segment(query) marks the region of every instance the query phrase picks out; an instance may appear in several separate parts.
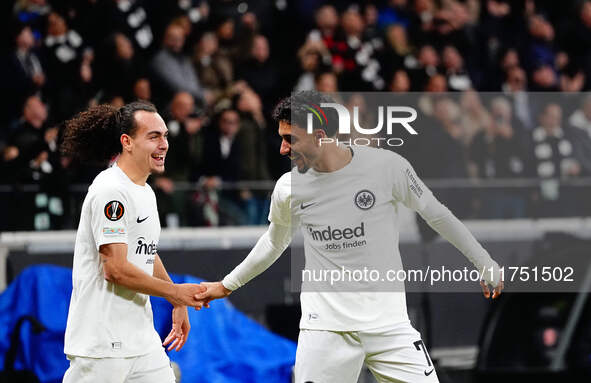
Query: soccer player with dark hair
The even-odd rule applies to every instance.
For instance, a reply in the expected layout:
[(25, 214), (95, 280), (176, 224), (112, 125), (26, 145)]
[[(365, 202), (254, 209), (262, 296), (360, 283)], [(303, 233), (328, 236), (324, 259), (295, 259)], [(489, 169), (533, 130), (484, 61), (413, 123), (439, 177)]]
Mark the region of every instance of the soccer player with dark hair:
[[(493, 288), (493, 299), (499, 295), (503, 287), (499, 266), (459, 220), (437, 200), (417, 175), (407, 160), (391, 151), (361, 146), (343, 146), (328, 138), (336, 138), (338, 117), (332, 108), (317, 108), (320, 104), (334, 102), (323, 95), (313, 91), (298, 93), (280, 102), (274, 114), (282, 140), (280, 153), (290, 157), (298, 170), (284, 174), (277, 182), (271, 198), (270, 226), (244, 260), (220, 282), (204, 283), (209, 289), (197, 297), (205, 302), (226, 296), (268, 268), (289, 245), (294, 229), (301, 228), (307, 269), (338, 270), (345, 267), (350, 270), (382, 270), (385, 264), (402, 266), (398, 245), (399, 229), (399, 206), (404, 205), (418, 212), (435, 230), (456, 247), (480, 270), (486, 269), (481, 284), (485, 297), (490, 297), (490, 284)], [(324, 382), (356, 383), (364, 362), (379, 382), (437, 382), (438, 378), (420, 335), (411, 325), (407, 313), (405, 292), (403, 285), (396, 291), (380, 291), (362, 284), (352, 286), (359, 289), (318, 288), (304, 279), (301, 296), (302, 313), (295, 367), (295, 383)], [(307, 132), (308, 118), (312, 108), (323, 118), (313, 118), (312, 133)]]
[(100, 105), (86, 110), (65, 123), (62, 152), (83, 162), (107, 163), (117, 156), (116, 162), (97, 176), (89, 188), (83, 204), (75, 244), (72, 279), (73, 287), (67, 323), (64, 351), (70, 361), (70, 366), (63, 378), (64, 383), (103, 382), (135, 382), (174, 383), (175, 377), (159, 336), (155, 330), (149, 295), (164, 297), (173, 305), (173, 327), (164, 344), (178, 351), (184, 346), (190, 329), (187, 306), (203, 307), (193, 296), (206, 289), (196, 284), (173, 284), (156, 252), (161, 229), (154, 192), (146, 182), (150, 174), (162, 174), (168, 146), (166, 125), (153, 105), (143, 102), (133, 102), (118, 109), (108, 105)]

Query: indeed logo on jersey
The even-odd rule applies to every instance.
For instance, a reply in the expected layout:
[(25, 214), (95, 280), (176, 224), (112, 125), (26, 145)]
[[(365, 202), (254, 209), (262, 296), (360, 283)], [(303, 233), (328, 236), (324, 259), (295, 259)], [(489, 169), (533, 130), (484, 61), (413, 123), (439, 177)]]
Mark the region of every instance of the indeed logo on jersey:
[(329, 241), (345, 239), (350, 239), (357, 238), (365, 236), (364, 223), (363, 221), (359, 226), (351, 228), (352, 227), (348, 227), (341, 229), (335, 228), (334, 230), (330, 225), (324, 229), (320, 230), (315, 230), (309, 225), (308, 230), (314, 240), (319, 241)]
[(338, 250), (365, 246), (367, 243), (365, 239), (365, 225), (363, 221), (359, 226), (340, 228), (332, 228), (330, 225), (323, 229), (314, 230), (314, 228), (308, 225), (308, 231), (313, 240), (321, 242), (331, 242), (323, 245), (326, 250)]
[(137, 243), (135, 254), (155, 255), (157, 252), (157, 245), (156, 245), (153, 240), (150, 244), (146, 243), (146, 239), (143, 237), (139, 237)]

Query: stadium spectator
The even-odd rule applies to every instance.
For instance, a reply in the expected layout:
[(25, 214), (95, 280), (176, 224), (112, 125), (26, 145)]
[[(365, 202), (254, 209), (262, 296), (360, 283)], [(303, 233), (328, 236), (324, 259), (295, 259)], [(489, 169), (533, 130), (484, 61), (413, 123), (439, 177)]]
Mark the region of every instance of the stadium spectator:
[(47, 19), (47, 36), (44, 41), (44, 47), (43, 51), (44, 63), (47, 73), (47, 94), (52, 112), (52, 117), (58, 121), (66, 119), (74, 112), (83, 107), (90, 98), (90, 87), (93, 76), (93, 71), (91, 66), (94, 56), (92, 48), (85, 46), (83, 38), (74, 30), (69, 29), (63, 16), (55, 12), (51, 12)]
[(300, 67), (302, 72), (299, 77), (294, 88), (294, 92), (309, 90), (313, 90), (315, 86), (314, 82), (315, 74), (324, 70), (330, 66), (331, 57), (329, 52), (321, 41), (315, 41), (309, 40), (298, 50), (298, 58), (300, 63)]
[(397, 68), (404, 68), (408, 70), (416, 68), (418, 64), (416, 57), (413, 54), (413, 48), (410, 44), (406, 31), (403, 25), (399, 24), (393, 24), (395, 25), (388, 26), (385, 31), (386, 41), (382, 59), (384, 67), (384, 72), (386, 76), (393, 70)]
[[(485, 119), (486, 124), (483, 130), (476, 133), (470, 145), (469, 152), (470, 160), (474, 163), (477, 177), (484, 179), (505, 179), (527, 177), (527, 162), (529, 158), (526, 142), (522, 133), (524, 129), (513, 126), (518, 122), (513, 118), (510, 101), (502, 97), (496, 97), (491, 100), (490, 110), (491, 118)], [(504, 219), (513, 218), (521, 218), (525, 216), (526, 208), (526, 197), (521, 189), (483, 190), (480, 194), (480, 212), (479, 217), (484, 218)]]
[(390, 84), (390, 91), (395, 92), (407, 92), (411, 91), (411, 84), (409, 76), (406, 71), (401, 69), (396, 71), (393, 75)]
[(549, 65), (542, 65), (542, 66), (535, 68), (532, 73), (530, 87), (530, 91), (543, 92), (541, 91), (550, 92), (559, 90), (558, 84), (558, 80), (557, 75), (553, 68)]
[(513, 66), (507, 69), (505, 82), (503, 83), (501, 88), (504, 92), (509, 93), (523, 92), (527, 90), (527, 80), (525, 72), (521, 67), (517, 66)]
[(52, 9), (50, 2), (46, 0), (19, 0), (14, 2), (14, 6), (13, 11), (18, 20), (29, 25), (36, 39), (41, 39), (44, 32), (45, 19)]
[(19, 152), (26, 156), (31, 156), (30, 152), (38, 151), (40, 146), (47, 152), (49, 164), (45, 165), (47, 170), (49, 165), (53, 168), (58, 169), (60, 164), (58, 148), (58, 126), (47, 126), (48, 111), (46, 105), (36, 96), (31, 96), (26, 101), (23, 110), (23, 115), (17, 128), (14, 133), (11, 143), (19, 148)]
[(92, 18), (95, 32), (100, 35), (114, 31), (118, 31), (126, 35), (133, 43), (138, 52), (147, 57), (153, 47), (154, 37), (153, 31), (149, 21), (148, 9), (145, 5), (144, 0), (107, 0), (100, 3), (101, 8), (97, 10), (99, 17)]
[[(449, 97), (434, 100), (433, 109), (433, 114), (435, 125), (430, 133), (421, 142), (421, 146), (424, 146), (425, 156), (420, 162), (426, 177), (449, 179), (456, 179), (467, 178), (467, 157), (462, 141), (461, 110), (458, 104)], [(468, 199), (465, 190), (459, 190), (445, 189), (440, 192), (440, 197), (450, 209), (454, 209), (458, 215), (463, 217), (467, 216), (470, 208), (466, 203)], [(431, 152), (437, 149), (439, 161), (433, 161), (427, 153)]]
[(383, 47), (383, 41), (378, 38), (368, 39), (364, 32), (364, 20), (357, 6), (353, 5), (344, 11), (341, 17), (341, 27), (344, 34), (336, 38), (334, 46), (328, 48), (332, 54), (333, 67), (336, 73), (340, 75), (341, 88), (348, 91), (359, 90), (380, 90), (384, 88), (385, 83), (381, 76), (381, 66), (376, 57)]
[(210, 105), (223, 94), (230, 85), (234, 76), (234, 69), (232, 61), (226, 56), (219, 53), (218, 39), (214, 33), (206, 32), (201, 38), (197, 44), (193, 58), (194, 63), (200, 82), (205, 89), (205, 94), (207, 105)]
[(144, 77), (139, 77), (135, 82), (133, 86), (133, 97), (138, 100), (151, 102), (152, 96), (151, 85), (149, 79)]
[(210, 11), (208, 3), (203, 0), (176, 0), (167, 2), (156, 2), (150, 5), (151, 16), (158, 15), (158, 17), (153, 17), (151, 23), (153, 27), (155, 36), (159, 39), (163, 34), (168, 23), (172, 20), (182, 20), (186, 24), (189, 31), (187, 35), (187, 48), (192, 47), (197, 40), (197, 37), (202, 33), (208, 20)]
[(194, 100), (191, 94), (187, 92), (178, 92), (173, 98), (170, 104), (169, 111), (169, 117), (167, 120), (167, 126), (169, 130), (169, 143), (175, 145), (175, 149), (171, 150), (167, 157), (168, 168), (165, 175), (176, 181), (196, 181), (202, 173), (203, 160), (203, 136), (202, 128), (204, 117), (201, 111), (196, 109)]
[(192, 0), (188, 1), (184, 0), (177, 0), (176, 4), (177, 6), (178, 12), (183, 14), (187, 16), (195, 28), (197, 24), (207, 21), (209, 13), (209, 6), (206, 1), (200, 0)]
[(196, 181), (202, 172), (203, 160), (203, 137), (202, 130), (203, 116), (196, 110), (193, 97), (188, 92), (178, 92), (173, 98), (169, 107), (169, 117), (166, 124), (169, 130), (168, 142), (171, 148), (167, 155), (167, 168), (165, 173), (154, 179), (155, 191), (158, 203), (161, 222), (168, 227), (185, 226), (194, 222), (195, 213), (193, 205), (189, 205), (190, 194), (183, 190), (177, 190), (175, 183), (180, 182)]
[(464, 60), (460, 53), (454, 46), (448, 45), (442, 50), (442, 62), (445, 73), (447, 77), (447, 86), (450, 91), (465, 91), (472, 88), (472, 81), (469, 74), (464, 65)]
[(323, 41), (327, 48), (331, 51), (333, 44), (333, 40), (339, 25), (339, 16), (334, 6), (329, 4), (321, 6), (316, 12), (315, 15), (316, 29), (313, 29), (308, 35), (308, 41)]
[(364, 32), (365, 36), (368, 40), (379, 39), (381, 42), (380, 29), (378, 25), (379, 13), (378, 9), (375, 4), (367, 3), (363, 8), (362, 16), (365, 27)]
[(575, 138), (575, 154), (582, 168), (582, 173), (586, 176), (591, 175), (591, 128), (588, 117), (591, 116), (591, 97), (586, 95), (580, 102), (581, 106), (572, 113), (568, 120), (568, 125), (573, 128)]
[[(489, 63), (484, 64), (484, 67), (478, 71), (480, 77), (481, 77), (479, 82), (481, 90), (492, 91), (500, 91), (507, 78), (509, 71), (516, 67), (520, 67), (520, 59), (517, 50), (513, 47), (507, 47), (505, 48), (498, 48), (497, 56), (491, 59)], [(486, 72), (486, 77), (483, 73)]]
[(416, 89), (421, 90), (425, 89), (428, 85), (430, 78), (438, 74), (440, 61), (437, 51), (430, 45), (424, 45), (419, 49), (418, 56), (418, 65), (411, 68), (411, 82), (415, 85)]
[(411, 33), (416, 36), (417, 40), (423, 43), (427, 41), (439, 48), (447, 44), (452, 44), (461, 47), (468, 47), (465, 30), (466, 25), (470, 19), (469, 14), (464, 4), (457, 1), (451, 1), (443, 2), (439, 8), (433, 0), (420, 0), (414, 2), (414, 12), (412, 24), (415, 26)]
[(116, 33), (109, 36), (103, 55), (97, 54), (96, 66), (97, 68), (96, 73), (97, 81), (101, 86), (101, 90), (108, 95), (121, 95), (124, 99), (129, 100), (133, 98), (133, 86), (136, 78), (141, 77), (145, 70), (141, 67), (140, 62), (137, 58), (132, 42), (122, 33)]
[(522, 68), (516, 66), (509, 69), (508, 68), (506, 82), (502, 85), (502, 89), (506, 96), (513, 100), (513, 109), (517, 118), (526, 130), (533, 129), (535, 123), (530, 104), (529, 95), (527, 92), (527, 80), (525, 72)]
[(57, 127), (46, 128), (47, 108), (37, 96), (31, 96), (26, 100), (18, 127), (9, 141), (9, 145), (4, 152), (6, 163), (5, 171), (12, 172), (11, 183), (20, 184), (37, 184), (39, 188), (31, 192), (15, 194), (9, 210), (9, 215), (17, 230), (38, 230), (59, 229), (63, 227), (64, 209), (64, 203), (66, 184), (61, 171), (57, 149)]
[(270, 58), (270, 53), (268, 41), (266, 37), (262, 35), (256, 35), (253, 40), (250, 52), (250, 59), (238, 67), (237, 79), (245, 80), (248, 84), (261, 98), (264, 105), (271, 105), (275, 97), (275, 93), (279, 79), (278, 71), (276, 65)]
[(518, 53), (514, 48), (510, 48), (509, 50), (508, 48), (502, 58), (501, 64), (501, 68), (505, 74), (508, 70), (520, 66), (520, 61)]
[(436, 74), (428, 78), (428, 80), (426, 86), (424, 90), (428, 92), (432, 92), (436, 93), (441, 92), (445, 92), (448, 90), (447, 87), (447, 82), (446, 77), (440, 74)]
[[(252, 51), (255, 37), (259, 35), (266, 36), (261, 31), (259, 25), (260, 23), (257, 15), (252, 12), (246, 12), (237, 19), (235, 38), (235, 55), (234, 60), (236, 64), (238, 64), (251, 59), (253, 54)], [(266, 45), (269, 45), (268, 40)]]
[(583, 136), (572, 128), (564, 125), (562, 119), (562, 107), (555, 103), (549, 103), (545, 107), (539, 119), (539, 126), (532, 131), (533, 149), (533, 163), (535, 175), (542, 180), (540, 191), (534, 194), (534, 201), (536, 205), (536, 213), (541, 216), (568, 216), (576, 213), (579, 202), (571, 189), (560, 187), (558, 180), (561, 179), (577, 177), (581, 175), (583, 169), (577, 156), (578, 146), (577, 141)]
[(464, 145), (468, 146), (475, 135), (485, 129), (490, 125), (490, 116), (483, 104), (480, 95), (473, 90), (469, 90), (462, 93), (460, 97), (461, 117), (462, 133), (462, 137), (461, 139)]
[[(18, 114), (27, 96), (36, 93), (40, 93), (46, 81), (46, 77), (39, 57), (35, 48), (35, 40), (31, 28), (27, 25), (22, 23), (18, 23), (14, 32), (14, 43), (13, 50), (9, 55), (2, 74), (3, 82), (6, 93), (12, 95), (8, 98), (4, 117), (1, 117), (6, 121), (10, 121), (18, 117)], [(5, 133), (0, 132), (0, 141)]]
[[(240, 179), (247, 181), (266, 181), (271, 179), (268, 167), (267, 147), (269, 146), (268, 133), (263, 112), (262, 102), (256, 93), (249, 89), (247, 89), (237, 96), (236, 108), (240, 114), (240, 128), (238, 140), (241, 146), (241, 170)], [(244, 188), (241, 192), (241, 198), (245, 203), (245, 207), (248, 225), (261, 225), (266, 224), (269, 209), (268, 192), (264, 190), (251, 190)]]
[[(233, 65), (235, 79), (240, 74), (239, 70), (244, 65), (252, 65), (257, 59), (260, 63), (266, 62), (268, 58), (271, 58), (270, 54), (269, 41), (265, 38), (258, 38), (263, 36), (258, 15), (250, 11), (256, 8), (262, 8), (252, 3), (251, 4), (248, 12), (238, 11), (236, 14), (236, 9), (223, 9), (227, 7), (220, 6), (216, 12), (217, 16), (212, 24), (215, 26), (216, 36), (218, 40), (218, 47), (217, 54), (231, 61)], [(269, 63), (276, 64), (274, 60), (270, 60)], [(268, 25), (269, 20), (265, 21)]]
[(585, 87), (586, 91), (591, 88), (589, 82), (591, 78), (591, 1), (582, 1), (580, 6), (577, 19), (574, 23), (570, 38), (565, 38), (566, 49), (571, 52), (574, 61), (579, 64), (583, 71), (588, 82)]
[(181, 27), (175, 24), (170, 24), (167, 28), (164, 36), (162, 49), (158, 51), (152, 60), (151, 67), (155, 80), (154, 84), (162, 93), (158, 102), (162, 102), (171, 98), (173, 94), (183, 91), (190, 93), (194, 98), (198, 105), (204, 105), (204, 96), (203, 89), (198, 79), (197, 75), (189, 57), (182, 53), (185, 42), (185, 33)]
[(485, 5), (482, 10), (483, 14), (480, 23), (479, 29), (483, 35), (482, 46), (487, 47), (487, 58), (491, 60), (498, 55), (499, 50), (504, 47), (520, 45), (520, 40), (524, 40), (525, 31), (523, 26), (525, 23), (519, 19), (523, 14), (519, 15), (520, 10), (516, 3), (496, 0), (487, 0)]
[(555, 53), (553, 44), (555, 36), (553, 25), (540, 15), (534, 15), (529, 18), (528, 23), (529, 39), (530, 37), (528, 56), (526, 62), (531, 64), (534, 67), (547, 66), (554, 69), (555, 61)]
[[(21, 116), (16, 127), (11, 133), (2, 149), (2, 184), (7, 185), (26, 183), (29, 181), (35, 184), (37, 180), (32, 179), (28, 171), (25, 170), (29, 168), (29, 161), (34, 157), (34, 153), (43, 141), (43, 131), (47, 117), (47, 110), (45, 106), (37, 96), (31, 96), (26, 101), (22, 110)], [(11, 230), (24, 229), (31, 229), (31, 225), (24, 223), (31, 218), (32, 212), (28, 210), (29, 216), (25, 214), (21, 217), (16, 216), (21, 204), (31, 203), (31, 201), (21, 201), (25, 196), (17, 193), (11, 198), (17, 198), (16, 202), (7, 207), (10, 217), (14, 217), (16, 227)]]
[[(458, 104), (450, 98), (444, 96), (444, 98), (436, 100), (434, 104), (434, 117), (439, 123), (444, 132), (457, 144), (459, 144), (463, 134), (463, 130), (460, 119), (462, 113)], [(463, 172), (452, 171), (455, 174), (463, 174)], [(456, 152), (461, 153), (461, 149)]]
[(240, 48), (235, 33), (236, 25), (234, 20), (231, 16), (223, 15), (218, 15), (215, 17), (212, 16), (212, 23), (215, 29), (215, 33), (218, 40), (218, 53), (223, 57), (227, 58), (233, 62), (237, 60), (238, 52)]
[(24, 154), (30, 151), (37, 142), (43, 141), (44, 137), (44, 132), (46, 128), (46, 123), (48, 116), (47, 108), (38, 96), (30, 96), (25, 102), (22, 111), (22, 115), (18, 122), (9, 139), (9, 143), (17, 147), (20, 153)]
[(572, 143), (573, 139), (573, 131), (569, 128), (563, 126), (562, 115), (562, 109), (558, 104), (552, 103), (545, 107), (540, 118), (540, 124), (533, 132), (533, 139), (536, 146), (534, 149), (535, 157), (538, 162), (537, 171), (538, 175), (543, 178), (566, 176), (575, 176), (579, 174), (581, 170), (579, 164), (574, 157), (573, 147)]
[(338, 82), (337, 75), (333, 72), (326, 72), (318, 73), (315, 77), (315, 89), (320, 92), (329, 93), (333, 93), (338, 91)]
[[(240, 117), (238, 112), (233, 109), (225, 109), (220, 112), (215, 120), (214, 125), (206, 132), (204, 140), (204, 157), (206, 160), (204, 166), (204, 175), (207, 177), (227, 182), (235, 182), (240, 180), (240, 175), (242, 154), (241, 151), (242, 145), (238, 139), (238, 133), (240, 129)], [(221, 190), (218, 196), (219, 216), (219, 223), (222, 225), (239, 225), (247, 223), (247, 219), (243, 205), (242, 197), (238, 191), (234, 190)]]
[(581, 106), (573, 112), (569, 118), (569, 124), (574, 127), (580, 129), (584, 132), (591, 138), (591, 96), (587, 95), (582, 101)]

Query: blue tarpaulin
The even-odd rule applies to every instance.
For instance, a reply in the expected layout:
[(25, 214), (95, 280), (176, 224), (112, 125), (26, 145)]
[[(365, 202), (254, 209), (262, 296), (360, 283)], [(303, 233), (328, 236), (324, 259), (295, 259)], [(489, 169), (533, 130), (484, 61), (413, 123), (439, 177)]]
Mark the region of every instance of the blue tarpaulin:
[[(211, 302), (211, 308), (199, 311), (189, 310), (191, 329), (188, 341), (180, 352), (170, 352), (169, 357), (181, 367), (182, 382), (208, 383), (289, 382), (292, 368), (295, 360), (295, 344), (270, 332), (234, 308), (228, 299)], [(9, 347), (11, 333), (18, 319), (25, 314), (37, 318), (47, 329), (39, 334), (34, 334), (29, 323), (22, 324), (19, 349), (15, 364), (15, 370), (27, 369), (34, 372), (43, 383), (61, 382), (62, 377), (69, 364), (63, 353), (65, 328), (71, 292), (71, 269), (47, 265), (29, 267), (21, 273), (0, 296), (0, 370), (4, 364), (5, 354)], [(171, 305), (163, 298), (152, 298), (155, 326), (163, 340), (171, 328)], [(176, 283), (198, 283), (202, 281), (197, 278), (185, 275), (170, 275)]]

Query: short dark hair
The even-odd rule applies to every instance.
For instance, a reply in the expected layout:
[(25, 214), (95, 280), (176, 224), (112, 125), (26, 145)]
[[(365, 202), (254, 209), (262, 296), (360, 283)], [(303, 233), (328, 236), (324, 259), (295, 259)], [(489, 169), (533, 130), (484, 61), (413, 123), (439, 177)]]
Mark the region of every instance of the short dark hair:
[(323, 129), (328, 137), (334, 137), (338, 129), (338, 114), (334, 108), (320, 108), (320, 103), (332, 103), (336, 102), (332, 98), (317, 91), (301, 91), (283, 99), (276, 106), (273, 113), (273, 119), (277, 122), (284, 121), (305, 129), (307, 125), (308, 114), (312, 113), (311, 109), (316, 110), (322, 117), (312, 119), (312, 129)]
[(157, 109), (153, 104), (143, 101), (136, 101), (118, 108), (105, 104), (92, 107), (80, 113), (64, 123), (63, 141), (60, 147), (62, 154), (75, 158), (83, 162), (106, 163), (122, 151), (120, 140), (122, 134), (133, 136), (137, 129), (137, 123), (134, 117), (135, 112), (142, 111), (157, 113)]

